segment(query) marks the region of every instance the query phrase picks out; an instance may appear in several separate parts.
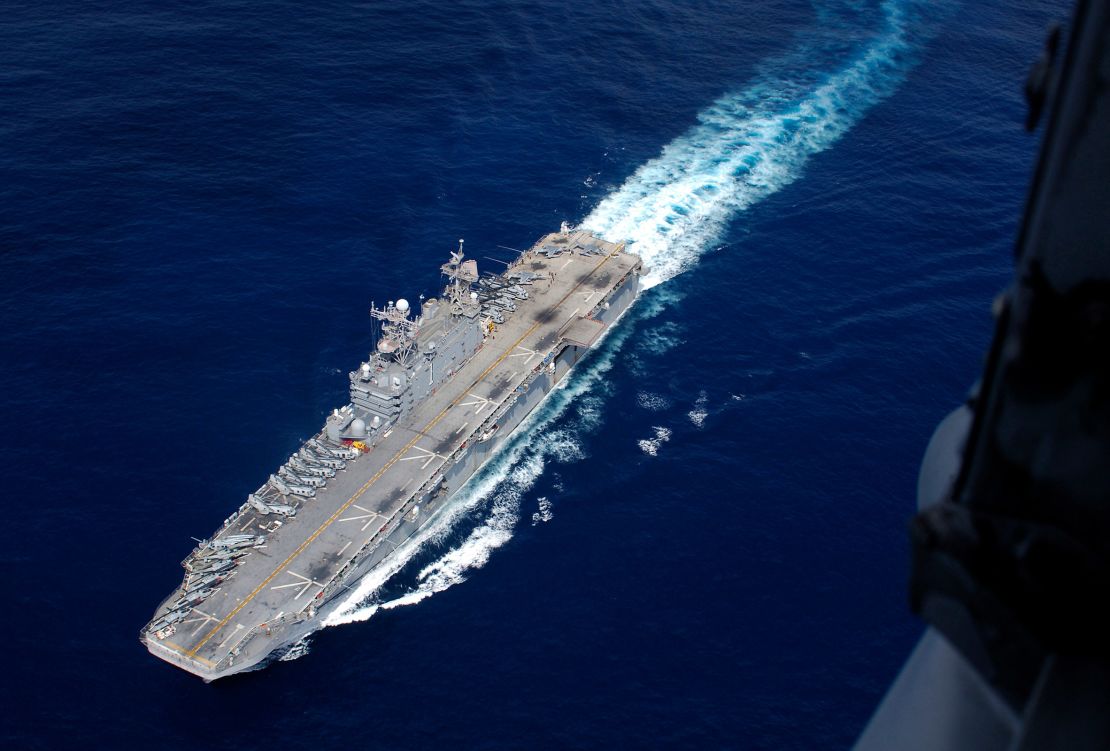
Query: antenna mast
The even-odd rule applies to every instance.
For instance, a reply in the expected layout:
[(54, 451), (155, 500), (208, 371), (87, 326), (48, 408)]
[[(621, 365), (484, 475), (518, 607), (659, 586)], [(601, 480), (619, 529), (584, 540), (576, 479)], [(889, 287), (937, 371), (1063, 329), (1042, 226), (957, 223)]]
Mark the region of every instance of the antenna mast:
[(473, 260), (463, 260), (465, 256), (463, 250), (464, 240), (460, 238), (458, 250), (451, 253), (451, 257), (449, 262), (441, 266), (441, 271), (450, 281), (445, 290), (445, 296), (450, 300), (452, 313), (456, 315), (462, 314), (465, 308), (476, 304), (465, 293), (469, 290), (469, 286), (478, 279), (477, 263)]

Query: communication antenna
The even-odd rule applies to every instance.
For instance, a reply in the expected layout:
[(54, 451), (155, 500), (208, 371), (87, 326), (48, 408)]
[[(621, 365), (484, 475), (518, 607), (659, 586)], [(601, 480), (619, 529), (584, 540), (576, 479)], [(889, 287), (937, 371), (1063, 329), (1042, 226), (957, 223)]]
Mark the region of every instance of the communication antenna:
[(464, 239), (460, 238), (458, 250), (451, 253), (451, 257), (449, 262), (441, 266), (441, 272), (451, 280), (445, 292), (452, 304), (452, 311), (457, 314), (461, 312), (461, 306), (470, 302), (464, 300), (463, 294), (470, 284), (478, 279), (478, 272), (476, 263), (472, 260), (464, 262)]
[[(464, 239), (460, 238), (459, 240), (458, 257), (456, 264), (456, 270), (458, 269), (462, 262), (464, 255), (463, 251)], [(456, 273), (455, 280), (455, 298), (457, 301), (459, 294), (459, 287), (460, 285), (458, 276)]]

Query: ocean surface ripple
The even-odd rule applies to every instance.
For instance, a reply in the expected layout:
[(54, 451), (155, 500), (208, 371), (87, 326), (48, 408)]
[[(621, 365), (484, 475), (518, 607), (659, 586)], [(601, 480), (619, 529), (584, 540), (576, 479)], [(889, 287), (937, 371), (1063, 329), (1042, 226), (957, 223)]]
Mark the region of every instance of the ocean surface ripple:
[[(1022, 132), (1021, 80), (1062, 0), (925, 3), (921, 0), (768, 0), (750, 3), (420, 0), (399, 4), (205, 1), (169, 5), (107, 0), (13, 1), (0, 29), (0, 412), (8, 429), (0, 460), (9, 541), (0, 554), (7, 591), (4, 748), (18, 749), (287, 747), (340, 748), (843, 748), (852, 743), (922, 628), (905, 608), (906, 540), (917, 467), (929, 432), (974, 381), (992, 328), (988, 302), (1002, 286), (1037, 142)], [(459, 237), (486, 271), (566, 220), (627, 243), (649, 266), (643, 296), (426, 532), (382, 570), (355, 584), (305, 656), (208, 686), (150, 657), (136, 634), (181, 574), (179, 561), (347, 397), (345, 373), (372, 347), (368, 302), (438, 294), (438, 268)]]

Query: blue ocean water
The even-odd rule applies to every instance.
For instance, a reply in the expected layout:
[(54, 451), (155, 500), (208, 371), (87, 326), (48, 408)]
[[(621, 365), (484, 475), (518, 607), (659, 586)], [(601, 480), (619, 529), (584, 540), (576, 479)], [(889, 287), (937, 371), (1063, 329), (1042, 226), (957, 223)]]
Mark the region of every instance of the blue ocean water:
[[(0, 399), (6, 435), (0, 459), (5, 495), (4, 748), (522, 748), (844, 748), (855, 738), (922, 629), (906, 609), (907, 535), (918, 462), (932, 428), (973, 382), (990, 335), (989, 300), (1003, 286), (1036, 143), (1022, 132), (1021, 82), (1049, 21), (1066, 13), (1063, 2), (926, 3), (902, 0), (560, 2), (158, 3), (8, 2), (0, 34)], [(527, 244), (565, 219), (632, 243), (652, 267), (642, 300), (459, 503), (452, 522), (386, 582), (369, 582), (303, 658), (209, 686), (148, 656), (137, 632), (181, 573), (177, 562), (345, 398), (345, 373), (369, 350), (368, 302), (433, 292), (440, 262), (459, 236), (481, 263)]]

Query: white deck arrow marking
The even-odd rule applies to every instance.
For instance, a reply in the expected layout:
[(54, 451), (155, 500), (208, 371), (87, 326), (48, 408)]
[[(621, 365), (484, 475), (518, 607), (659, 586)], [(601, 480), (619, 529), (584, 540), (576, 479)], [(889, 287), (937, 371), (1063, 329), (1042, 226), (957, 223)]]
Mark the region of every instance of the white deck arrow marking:
[(185, 619), (181, 622), (184, 624), (196, 623), (197, 625), (194, 629), (191, 635), (195, 636), (200, 629), (206, 624), (210, 622), (217, 622), (219, 619), (196, 608), (193, 608), (193, 612), (197, 614), (200, 617)]
[(399, 460), (403, 462), (419, 461), (423, 459), (424, 463), (420, 465), (420, 469), (427, 469), (429, 465), (437, 459), (442, 461), (446, 461), (447, 457), (441, 456), (433, 451), (428, 451), (428, 449), (423, 449), (418, 446), (413, 446), (411, 450), (421, 452), (415, 456), (407, 456)]
[(537, 355), (536, 351), (526, 348), (522, 346), (518, 346), (517, 349), (522, 350), (522, 352), (512, 354), (508, 356), (509, 358), (524, 357), (528, 358), (523, 362), (526, 366), (530, 360)]
[(296, 594), (294, 599), (299, 599), (304, 595), (307, 590), (313, 586), (317, 586), (323, 588), (324, 585), (294, 572), (288, 570), (285, 572), (299, 580), (294, 583), (287, 584), (270, 587), (271, 590), (278, 590), (288, 588), (298, 587), (302, 588)]
[(479, 396), (472, 393), (468, 393), (468, 396), (472, 397), (475, 401), (463, 402), (457, 406), (466, 407), (476, 406), (475, 414), (479, 414), (485, 408), (490, 405), (490, 400), (484, 397)]
[(360, 531), (365, 531), (374, 521), (380, 514), (353, 503), (352, 507), (365, 513), (358, 515), (338, 519), (339, 522), (367, 520)]
[(591, 291), (583, 295), (583, 303), (589, 303), (590, 301), (596, 293), (596, 291)]

